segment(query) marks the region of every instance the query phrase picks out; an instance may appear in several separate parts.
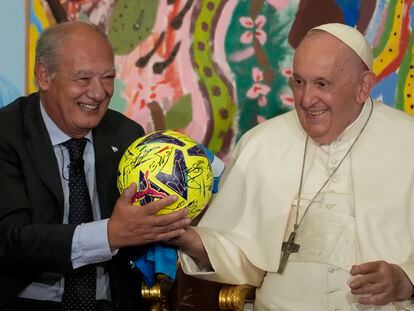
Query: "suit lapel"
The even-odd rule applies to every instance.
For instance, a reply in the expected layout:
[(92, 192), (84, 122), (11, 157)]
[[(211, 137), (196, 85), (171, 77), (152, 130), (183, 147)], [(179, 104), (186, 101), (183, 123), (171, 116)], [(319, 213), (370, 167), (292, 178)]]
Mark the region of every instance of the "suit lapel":
[(118, 150), (115, 142), (113, 142), (113, 136), (106, 133), (104, 125), (99, 125), (93, 132), (94, 145), (95, 151), (95, 164), (97, 188), (101, 210), (101, 217), (104, 219), (110, 217), (113, 207), (113, 205), (119, 195), (116, 191), (117, 168), (121, 155)]
[(47, 130), (40, 113), (40, 104), (38, 95), (28, 97), (28, 101), (24, 118), (24, 125), (26, 144), (33, 161), (35, 167), (40, 177), (56, 198), (59, 204), (61, 215), (63, 215), (64, 198), (59, 174), (60, 170), (58, 169), (54, 151)]

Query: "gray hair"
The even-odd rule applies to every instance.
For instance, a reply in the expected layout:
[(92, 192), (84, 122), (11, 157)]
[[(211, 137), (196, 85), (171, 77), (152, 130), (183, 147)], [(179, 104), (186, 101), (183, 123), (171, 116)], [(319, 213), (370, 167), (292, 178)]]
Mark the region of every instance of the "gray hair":
[(73, 22), (66, 22), (48, 27), (47, 29), (42, 32), (36, 44), (35, 57), (35, 63), (43, 63), (50, 74), (58, 70), (60, 54), (60, 46), (67, 36), (71, 34), (74, 29), (81, 27), (88, 27), (93, 30), (102, 35), (102, 36), (108, 43), (110, 45), (107, 35), (97, 26), (93, 24), (79, 21)]

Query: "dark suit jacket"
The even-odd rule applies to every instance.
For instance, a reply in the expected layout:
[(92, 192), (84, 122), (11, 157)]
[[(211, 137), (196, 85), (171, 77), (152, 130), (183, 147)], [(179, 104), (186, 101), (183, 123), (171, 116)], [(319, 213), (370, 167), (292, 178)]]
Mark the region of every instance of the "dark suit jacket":
[[(36, 277), (45, 272), (65, 274), (71, 270), (71, 243), (75, 225), (62, 225), (64, 198), (56, 160), (52, 145), (40, 112), (39, 95), (35, 93), (25, 97), (21, 97), (0, 110), (0, 307), (15, 296)], [(116, 185), (118, 163), (124, 151), (133, 141), (144, 134), (141, 126), (116, 111), (108, 110), (98, 127), (93, 132), (95, 153), (96, 179), (102, 218), (108, 218), (119, 195)], [(121, 251), (107, 265), (111, 281), (111, 287), (114, 301), (120, 304), (120, 310), (138, 310), (140, 280), (128, 266), (128, 261)], [(112, 146), (119, 150), (115, 153)]]

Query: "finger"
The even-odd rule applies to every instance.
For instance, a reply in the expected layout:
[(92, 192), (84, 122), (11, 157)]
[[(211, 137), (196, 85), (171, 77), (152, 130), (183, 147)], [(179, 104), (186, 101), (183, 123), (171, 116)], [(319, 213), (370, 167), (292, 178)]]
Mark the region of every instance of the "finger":
[(183, 229), (177, 229), (168, 232), (162, 233), (157, 236), (157, 241), (165, 241), (172, 240), (178, 238), (184, 234), (185, 232), (185, 230)]
[(137, 186), (135, 182), (132, 182), (129, 187), (124, 190), (121, 195), (119, 199), (120, 203), (124, 204), (125, 205), (130, 205), (134, 196), (136, 192)]
[(177, 196), (173, 195), (172, 196), (168, 196), (163, 198), (159, 200), (154, 201), (142, 206), (145, 210), (148, 215), (154, 215), (159, 211), (168, 206), (172, 204), (177, 200)]
[(369, 262), (358, 265), (353, 265), (350, 272), (352, 274), (350, 275), (364, 274), (371, 273), (376, 271), (379, 269), (380, 261), (376, 261), (372, 262)]
[(377, 273), (371, 273), (369, 274), (360, 274), (355, 277), (351, 280), (350, 285), (349, 285), (352, 290), (358, 289), (369, 285), (374, 284), (379, 282), (378, 275)]
[(189, 225), (191, 223), (191, 219), (187, 218), (184, 218), (165, 226), (160, 226), (156, 229), (158, 229), (160, 233), (164, 233), (181, 229), (186, 229)]
[(369, 294), (373, 295), (383, 293), (386, 289), (386, 284), (384, 283), (376, 283), (374, 284), (370, 284), (360, 287), (353, 289), (351, 287), (351, 290), (352, 294), (357, 295), (364, 295)]
[(171, 225), (176, 222), (185, 218), (187, 214), (187, 210), (185, 209), (180, 209), (182, 210), (175, 211), (169, 214), (157, 216), (155, 220), (154, 221), (154, 225), (157, 226), (162, 227)]
[(358, 303), (366, 305), (384, 305), (390, 302), (391, 300), (386, 293), (379, 293), (381, 294), (373, 295), (369, 295), (360, 297), (357, 299)]

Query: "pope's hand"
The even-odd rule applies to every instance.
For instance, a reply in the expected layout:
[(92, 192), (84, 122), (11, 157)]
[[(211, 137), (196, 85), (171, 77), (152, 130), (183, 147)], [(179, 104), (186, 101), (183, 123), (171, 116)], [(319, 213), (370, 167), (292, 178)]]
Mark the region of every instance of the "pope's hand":
[(152, 202), (144, 206), (132, 206), (131, 201), (136, 192), (137, 185), (133, 183), (125, 190), (117, 201), (111, 216), (108, 222), (108, 238), (111, 251), (126, 246), (137, 246), (159, 241), (166, 241), (178, 237), (185, 232), (191, 221), (186, 215), (187, 211), (182, 209), (166, 215), (155, 215), (158, 211), (175, 202), (177, 198), (174, 196), (169, 196), (157, 201)]
[(198, 260), (199, 264), (204, 267), (210, 267), (210, 261), (202, 241), (200, 237), (196, 231), (190, 227), (186, 231), (178, 237), (167, 241), (168, 244), (173, 245), (179, 248), (190, 256)]
[(413, 293), (414, 288), (410, 280), (403, 270), (397, 265), (382, 261), (376, 261), (374, 262), (369, 262), (358, 265), (354, 265), (351, 270), (351, 274), (353, 277), (350, 284), (351, 292), (355, 295), (361, 295), (358, 299), (359, 303), (367, 305), (384, 305), (392, 301), (408, 299)]

